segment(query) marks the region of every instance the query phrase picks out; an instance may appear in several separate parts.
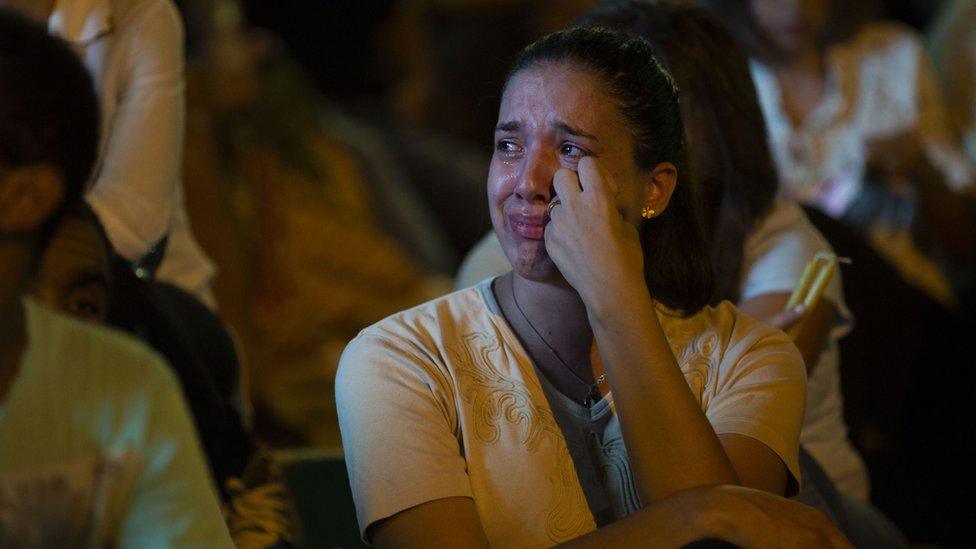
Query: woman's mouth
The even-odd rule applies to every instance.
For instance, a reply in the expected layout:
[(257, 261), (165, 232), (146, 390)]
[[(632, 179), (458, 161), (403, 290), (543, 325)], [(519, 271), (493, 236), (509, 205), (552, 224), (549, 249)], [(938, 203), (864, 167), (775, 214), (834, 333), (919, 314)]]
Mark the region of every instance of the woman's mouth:
[(548, 216), (544, 215), (528, 215), (514, 214), (509, 216), (509, 225), (512, 229), (514, 233), (523, 238), (531, 240), (543, 240), (545, 226), (548, 221)]

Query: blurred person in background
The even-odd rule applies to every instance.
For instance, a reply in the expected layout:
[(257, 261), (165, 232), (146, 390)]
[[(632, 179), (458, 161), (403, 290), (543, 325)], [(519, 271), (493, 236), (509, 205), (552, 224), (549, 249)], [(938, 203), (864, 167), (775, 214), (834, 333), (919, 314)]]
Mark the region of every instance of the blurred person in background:
[[(947, 120), (964, 146), (971, 161), (976, 165), (976, 0), (944, 0), (928, 28), (927, 35), (928, 43), (946, 100)], [(971, 283), (968, 288), (962, 288), (958, 297), (962, 302), (964, 310), (969, 310), (971, 323), (976, 322), (976, 283)], [(967, 273), (961, 273), (960, 278), (976, 279), (976, 261)]]
[(948, 121), (964, 143), (971, 160), (976, 164), (976, 0), (946, 0), (928, 29), (928, 40), (934, 63), (944, 91), (948, 116)]
[(58, 224), (41, 258), (31, 289), (32, 297), (40, 304), (80, 319), (120, 329), (142, 340), (162, 355), (178, 377), (202, 444), (212, 477), (219, 488), (225, 519), (236, 547), (289, 547), (295, 536), (290, 507), (278, 470), (245, 427), (234, 405), (238, 383), (239, 368), (233, 344), (218, 318), (198, 301), (175, 286), (137, 277), (125, 261), (114, 255), (98, 219), (85, 202), (81, 201), (71, 208)]
[[(466, 57), (468, 41), (487, 39), (499, 30), (491, 16), (469, 19), (442, 16), (435, 3), (394, 0), (341, 0), (333, 2), (301, 0), (284, 5), (249, 0), (242, 2), (248, 25), (272, 32), (327, 101), (330, 130), (335, 137), (351, 146), (363, 160), (373, 184), (383, 187), (373, 198), (391, 225), (397, 222), (401, 241), (415, 251), (422, 251), (421, 259), (443, 274), (452, 275), (460, 257), (491, 224), (484, 215), (484, 196), (480, 191), (487, 156), (482, 139), (471, 143), (449, 131), (481, 120), (480, 95), (464, 87), (452, 94), (443, 94), (449, 81), (443, 70), (460, 68), (462, 59), (470, 63), (462, 70), (471, 71), (470, 58)], [(471, 78), (470, 88), (482, 86), (487, 79), (493, 86), (499, 77), (487, 67), (488, 74)], [(446, 113), (451, 122), (446, 128), (432, 123), (431, 112)], [(450, 44), (437, 43), (441, 30), (451, 35)], [(491, 68), (505, 61), (487, 61), (481, 64)], [(343, 55), (321, 55), (341, 51)], [(407, 201), (414, 196), (420, 203)]]
[(742, 41), (752, 58), (753, 75), (768, 127), (772, 151), (780, 176), (781, 192), (788, 197), (813, 206), (859, 230), (885, 258), (896, 266), (904, 278), (950, 309), (956, 305), (956, 294), (974, 283), (967, 277), (976, 249), (976, 207), (973, 202), (974, 169), (962, 151), (948, 123), (931, 63), (920, 39), (913, 31), (892, 23), (853, 24), (846, 3), (829, 0), (701, 0), (720, 15)]
[[(1, 546), (232, 547), (220, 514), (216, 494), (178, 384), (162, 359), (140, 342), (115, 331), (65, 316), (25, 296), (48, 240), (68, 207), (79, 199), (96, 163), (98, 142), (98, 104), (90, 76), (66, 43), (49, 36), (43, 27), (0, 8), (0, 311), (0, 527)], [(105, 273), (100, 270), (80, 286), (70, 308), (82, 315), (99, 315), (97, 282)]]
[(452, 264), (450, 248), (425, 205), (399, 170), (387, 148), (364, 152), (364, 142), (376, 143), (375, 134), (323, 97), (304, 68), (274, 34), (254, 26), (237, 1), (182, 2), (189, 32), (188, 129), (184, 169), (189, 209), (202, 243), (224, 272), (214, 286), (223, 315), (239, 335), (248, 361), (250, 395), (256, 403), (256, 431), (274, 445), (337, 446), (339, 442), (333, 403), (322, 395), (330, 395), (341, 347), (362, 328), (390, 314), (445, 292), (450, 287), (441, 272)]
[(216, 269), (193, 239), (184, 205), (180, 174), (184, 131), (184, 82), (183, 35), (180, 19), (170, 0), (0, 0), (0, 4), (45, 24), (50, 33), (67, 41), (92, 75), (99, 95), (102, 119), (99, 157), (86, 196), (102, 223), (116, 251), (128, 261), (138, 264), (144, 261), (160, 280), (171, 282), (196, 296), (212, 308), (216, 305), (209, 288)]

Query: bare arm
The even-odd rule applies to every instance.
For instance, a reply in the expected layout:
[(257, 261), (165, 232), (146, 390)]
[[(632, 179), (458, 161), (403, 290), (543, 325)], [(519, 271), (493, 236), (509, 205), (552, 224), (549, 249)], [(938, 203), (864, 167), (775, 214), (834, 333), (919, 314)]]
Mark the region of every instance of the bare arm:
[[(644, 504), (652, 504), (682, 490), (703, 485), (740, 484), (739, 468), (750, 471), (748, 478), (762, 488), (785, 486), (785, 467), (773, 451), (761, 444), (743, 444), (738, 436), (725, 441), (734, 451), (726, 451), (687, 384), (659, 322), (643, 276), (642, 255), (636, 228), (621, 217), (614, 202), (613, 192), (594, 159), (585, 157), (579, 164), (579, 179), (569, 170), (559, 170), (553, 181), (562, 205), (554, 210), (546, 230), (547, 251), (585, 303), (596, 346), (614, 393), (614, 399), (635, 480)], [(661, 171), (655, 170), (653, 177), (666, 181), (676, 174), (664, 164)]]
[(647, 504), (661, 500), (679, 491), (696, 486), (718, 484), (739, 484), (740, 480), (733, 464), (691, 392), (666, 339), (642, 280), (634, 280), (629, 287), (621, 285), (594, 299), (587, 309), (600, 356), (614, 392), (614, 399), (630, 461), (642, 499)]
[[(410, 508), (374, 525), (367, 530), (367, 537), (377, 549), (394, 548), (448, 547), (487, 548), (489, 543), (478, 517), (474, 501), (469, 498), (445, 498)], [(569, 547), (606, 547), (610, 544), (664, 548), (679, 547), (708, 535), (696, 523), (700, 517), (691, 509), (680, 509), (691, 505), (676, 497), (675, 501), (649, 507), (619, 521), (564, 544)]]
[(107, 146), (88, 199), (103, 224), (115, 250), (126, 259), (135, 260), (142, 256), (166, 234), (178, 194), (184, 125), (183, 35), (179, 15), (170, 2), (154, 2), (130, 23), (135, 28), (126, 30), (131, 50), (130, 66), (122, 74), (128, 78), (119, 91), (119, 103), (113, 117), (106, 122)]
[[(611, 524), (561, 545), (576, 548), (628, 547), (673, 548), (706, 538), (724, 539), (741, 546), (770, 547), (786, 545), (800, 547), (850, 547), (849, 542), (817, 511), (797, 503), (756, 490), (734, 487), (721, 486), (698, 488), (682, 492)], [(410, 508), (374, 525), (367, 530), (367, 537), (378, 549), (395, 548), (460, 547), (484, 548), (489, 546), (487, 537), (479, 521), (474, 501), (469, 498), (444, 498)]]

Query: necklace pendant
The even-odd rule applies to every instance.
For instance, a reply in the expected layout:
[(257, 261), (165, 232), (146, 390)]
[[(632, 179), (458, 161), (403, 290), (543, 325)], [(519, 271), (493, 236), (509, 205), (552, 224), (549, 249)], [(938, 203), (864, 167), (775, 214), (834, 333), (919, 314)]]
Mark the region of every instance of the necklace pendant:
[(584, 401), (584, 405), (588, 408), (590, 408), (598, 402), (601, 398), (601, 396), (596, 385), (592, 385), (589, 393)]

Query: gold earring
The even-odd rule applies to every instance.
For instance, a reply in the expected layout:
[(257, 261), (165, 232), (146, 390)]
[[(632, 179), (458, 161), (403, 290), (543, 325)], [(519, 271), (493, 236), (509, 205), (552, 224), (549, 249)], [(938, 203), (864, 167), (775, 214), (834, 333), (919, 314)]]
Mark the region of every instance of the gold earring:
[(656, 214), (655, 210), (649, 207), (644, 207), (641, 211), (641, 216), (646, 219), (651, 219)]

